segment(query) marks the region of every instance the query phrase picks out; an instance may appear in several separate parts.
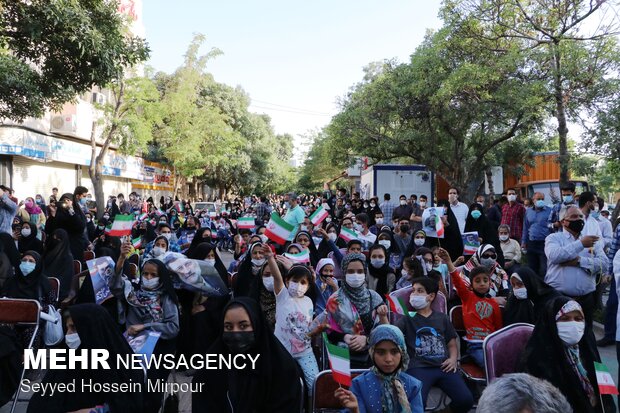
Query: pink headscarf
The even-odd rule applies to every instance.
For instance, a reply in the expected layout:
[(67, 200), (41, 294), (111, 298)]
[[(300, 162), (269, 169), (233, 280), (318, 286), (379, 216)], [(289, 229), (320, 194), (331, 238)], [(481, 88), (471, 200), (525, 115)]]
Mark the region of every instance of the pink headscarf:
[(37, 205), (32, 197), (27, 197), (25, 202), (24, 204), (26, 211), (30, 214), (38, 214), (42, 213), (42, 212), (41, 208)]

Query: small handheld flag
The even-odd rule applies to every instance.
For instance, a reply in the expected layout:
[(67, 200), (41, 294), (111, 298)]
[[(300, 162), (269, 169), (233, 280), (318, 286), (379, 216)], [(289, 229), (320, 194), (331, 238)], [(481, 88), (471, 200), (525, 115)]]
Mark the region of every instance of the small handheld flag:
[(597, 362), (594, 362), (597, 380), (599, 388), (599, 392), (601, 395), (605, 394), (614, 395), (618, 395), (619, 391), (615, 385), (612, 377), (609, 371), (605, 365)]
[(306, 249), (297, 254), (284, 253), (283, 255), (285, 256), (296, 263), (306, 263), (310, 262), (310, 256), (309, 251), (310, 250)]
[(436, 226), (437, 238), (443, 238), (444, 236), (444, 227), (443, 222), (440, 216), (436, 216)]
[(255, 228), (255, 218), (253, 217), (240, 217), (238, 220), (237, 225), (238, 229), (251, 229)]
[(390, 297), (392, 296), (386, 294), (386, 298), (390, 307), (390, 310), (395, 313), (402, 315), (410, 315), (410, 313), (406, 305), (401, 298)]
[(323, 333), (323, 339), (327, 348), (330, 366), (335, 381), (340, 384), (349, 387), (351, 386), (350, 357), (348, 348), (340, 347), (332, 344), (328, 341), (326, 333)]
[(347, 242), (358, 239), (358, 236), (356, 231), (345, 227), (342, 227), (340, 232), (339, 237), (343, 239)]
[(131, 234), (133, 223), (133, 215), (116, 215), (116, 216), (109, 231), (105, 233), (110, 236), (115, 236), (117, 237), (129, 235)]
[(327, 210), (325, 209), (323, 205), (322, 205), (310, 216), (310, 220), (314, 226), (316, 226), (320, 224), (329, 214)]
[(283, 246), (296, 228), (282, 219), (277, 213), (273, 212), (271, 215), (270, 221), (268, 222), (265, 234), (269, 239)]
[(137, 237), (130, 242), (132, 242), (132, 246), (136, 249), (140, 249), (142, 245), (142, 239), (141, 237)]

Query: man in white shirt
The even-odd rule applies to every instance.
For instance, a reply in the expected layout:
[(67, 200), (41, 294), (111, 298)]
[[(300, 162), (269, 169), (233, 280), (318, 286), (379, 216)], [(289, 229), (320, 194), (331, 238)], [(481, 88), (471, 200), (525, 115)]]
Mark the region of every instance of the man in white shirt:
[(599, 223), (592, 215), (591, 212), (594, 211), (596, 204), (598, 206), (596, 198), (592, 192), (586, 192), (581, 193), (578, 200), (579, 208), (582, 212), (584, 216), (585, 225), (581, 233), (584, 237), (589, 235), (598, 237), (602, 239), (602, 236)]
[(454, 188), (450, 188), (448, 194), (450, 208), (456, 217), (459, 227), (461, 234), (464, 233), (466, 219), (469, 212), (468, 206), (458, 200), (459, 194), (458, 189)]
[(355, 228), (358, 233), (358, 238), (363, 244), (363, 250), (367, 250), (376, 242), (377, 236), (369, 231), (368, 223), (369, 225), (369, 216), (365, 213), (360, 213), (355, 216)]
[(603, 242), (604, 240), (604, 249), (607, 250), (610, 248), (613, 240), (613, 229), (610, 221), (601, 214), (604, 208), (604, 201), (601, 197), (597, 197), (597, 201), (595, 205), (594, 211), (591, 212), (591, 216), (599, 223), (599, 227), (601, 231), (602, 237)]

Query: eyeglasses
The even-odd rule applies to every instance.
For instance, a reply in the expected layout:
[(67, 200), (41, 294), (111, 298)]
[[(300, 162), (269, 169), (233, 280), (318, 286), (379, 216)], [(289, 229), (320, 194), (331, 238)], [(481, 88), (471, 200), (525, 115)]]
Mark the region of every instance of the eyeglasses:
[(487, 258), (496, 259), (497, 257), (497, 255), (495, 254), (486, 254), (482, 255), (482, 258)]

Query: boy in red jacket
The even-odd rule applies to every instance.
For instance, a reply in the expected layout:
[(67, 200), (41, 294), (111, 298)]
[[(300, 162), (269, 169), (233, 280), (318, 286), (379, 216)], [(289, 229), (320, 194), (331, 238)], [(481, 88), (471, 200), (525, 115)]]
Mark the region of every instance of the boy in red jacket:
[(482, 344), (486, 336), (502, 328), (503, 325), (499, 303), (488, 295), (490, 288), (490, 278), (488, 268), (481, 266), (473, 268), (469, 273), (470, 285), (465, 282), (460, 273), (454, 266), (450, 257), (446, 250), (440, 248), (439, 255), (447, 265), (451, 280), (463, 305), (463, 321), (466, 329), (467, 353), (481, 368), (485, 368)]

